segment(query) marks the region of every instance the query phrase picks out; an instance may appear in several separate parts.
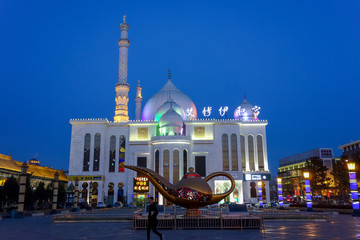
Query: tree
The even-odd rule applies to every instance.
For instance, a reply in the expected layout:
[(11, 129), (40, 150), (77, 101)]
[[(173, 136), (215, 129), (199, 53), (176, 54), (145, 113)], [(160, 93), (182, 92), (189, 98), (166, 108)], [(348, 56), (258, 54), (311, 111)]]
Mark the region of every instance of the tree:
[(5, 191), (3, 186), (0, 186), (0, 212), (4, 209), (6, 201), (6, 196)]
[(4, 187), (5, 194), (7, 199), (7, 203), (8, 205), (12, 205), (16, 204), (18, 200), (19, 190), (19, 185), (17, 180), (14, 176), (10, 176), (5, 182)]
[(311, 188), (313, 195), (323, 195), (323, 192), (327, 192), (329, 188), (331, 178), (329, 177), (327, 173), (328, 169), (327, 167), (323, 165), (323, 161), (318, 157), (312, 157), (306, 161), (305, 171), (309, 171), (311, 178), (310, 185), (311, 183)]
[(34, 208), (34, 204), (36, 200), (35, 194), (32, 187), (31, 188), (30, 181), (30, 175), (28, 175), (27, 178), (27, 180), (25, 192), (25, 197), (24, 208), (27, 210), (33, 210)]
[(63, 204), (61, 205), (65, 206), (66, 200), (66, 189), (64, 185), (64, 183), (63, 185), (60, 181), (59, 183), (58, 196), (58, 204)]
[(349, 186), (349, 178), (346, 159), (343, 155), (340, 160), (341, 161), (336, 161), (334, 165), (333, 164), (333, 169), (332, 174), (334, 178), (335, 189), (335, 193), (338, 197), (338, 200), (346, 201), (348, 200)]

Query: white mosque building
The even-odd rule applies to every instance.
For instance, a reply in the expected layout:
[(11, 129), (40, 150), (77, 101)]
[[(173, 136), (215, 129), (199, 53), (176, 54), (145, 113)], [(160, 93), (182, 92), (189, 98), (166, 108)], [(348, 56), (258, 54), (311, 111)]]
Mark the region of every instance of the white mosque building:
[[(162, 88), (146, 102), (143, 108), (140, 81), (136, 87), (135, 110), (135, 120), (130, 120), (128, 114), (128, 95), (130, 87), (127, 77), (128, 53), (129, 42), (128, 37), (129, 26), (124, 15), (124, 22), (120, 25), (121, 31), (121, 37), (119, 41), (119, 80), (115, 86), (116, 94), (116, 107), (113, 122), (105, 118), (91, 119), (70, 119), (72, 127), (69, 169), (69, 184), (74, 184), (75, 179), (79, 179), (79, 186), (80, 196), (83, 200), (91, 203), (102, 202), (109, 204), (119, 201), (128, 204), (132, 202), (140, 203), (149, 195), (154, 196), (160, 204), (167, 204), (164, 199), (144, 177), (131, 170), (122, 168), (124, 164), (147, 167), (155, 171), (174, 184), (178, 182), (187, 171), (189, 167), (194, 167), (196, 172), (204, 177), (214, 172), (221, 171), (230, 173), (235, 180), (236, 186), (234, 191), (223, 201), (242, 203), (258, 203), (258, 183), (261, 182), (264, 190), (264, 201), (270, 201), (269, 185), (270, 177), (268, 162), (266, 136), (266, 126), (268, 122), (258, 118), (260, 108), (252, 105), (245, 99), (237, 106), (231, 119), (223, 118), (224, 114), (232, 115), (227, 107), (219, 108), (220, 116), (216, 119), (210, 117), (210, 107), (202, 109), (202, 117), (198, 118), (199, 113), (193, 100), (177, 88), (172, 81), (170, 73)], [(214, 193), (223, 193), (230, 187), (230, 180), (218, 177), (208, 182)]]

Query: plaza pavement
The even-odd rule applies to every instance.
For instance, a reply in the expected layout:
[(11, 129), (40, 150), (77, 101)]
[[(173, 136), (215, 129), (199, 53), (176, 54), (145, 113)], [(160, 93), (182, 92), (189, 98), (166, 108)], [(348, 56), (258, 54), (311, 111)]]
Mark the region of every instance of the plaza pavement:
[[(355, 218), (349, 215), (334, 215), (329, 222), (304, 222), (298, 221), (294, 222), (274, 221), (265, 221), (265, 231), (255, 230), (158, 230), (165, 235), (165, 240), (188, 240), (227, 239), (225, 240), (240, 239), (317, 239), (360, 239), (360, 218)], [(27, 217), (23, 219), (6, 219), (0, 220), (0, 240), (15, 239), (25, 239), (29, 240), (34, 239), (48, 239), (52, 240), (59, 239), (123, 239), (135, 240), (146, 239), (146, 230), (133, 230), (131, 222), (117, 223), (52, 223), (50, 214), (45, 216)], [(152, 239), (158, 239), (156, 235), (152, 234)], [(114, 213), (111, 209), (109, 213)]]

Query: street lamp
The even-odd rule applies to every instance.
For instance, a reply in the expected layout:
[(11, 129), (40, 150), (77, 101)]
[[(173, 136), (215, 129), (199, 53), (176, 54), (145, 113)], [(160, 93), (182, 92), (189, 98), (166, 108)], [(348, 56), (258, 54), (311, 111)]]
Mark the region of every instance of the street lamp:
[(350, 187), (352, 202), (353, 212), (353, 216), (360, 216), (359, 203), (358, 195), (357, 184), (355, 168), (355, 163), (351, 162), (348, 162), (347, 165), (349, 171)]
[(283, 204), (283, 199), (282, 184), (282, 178), (277, 178), (278, 190), (278, 197), (279, 205), (280, 209), (284, 209)]
[(258, 183), (258, 190), (259, 204), (259, 208), (263, 208), (263, 204), (262, 191), (262, 183), (260, 180)]
[(309, 177), (310, 179), (310, 173), (308, 172), (303, 172), (303, 175), (305, 179), (304, 181), (305, 181), (306, 200), (307, 204), (307, 210), (308, 212), (312, 212), (313, 211), (312, 206), (312, 201), (310, 182)]

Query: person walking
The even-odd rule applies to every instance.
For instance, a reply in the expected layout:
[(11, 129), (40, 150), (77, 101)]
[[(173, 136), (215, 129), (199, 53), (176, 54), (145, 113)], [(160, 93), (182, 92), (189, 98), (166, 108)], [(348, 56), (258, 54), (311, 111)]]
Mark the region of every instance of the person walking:
[(160, 240), (163, 240), (163, 235), (158, 232), (156, 228), (157, 226), (157, 219), (158, 211), (156, 203), (154, 201), (153, 197), (149, 197), (148, 200), (150, 204), (149, 207), (148, 223), (147, 230), (147, 239), (150, 240), (150, 232), (151, 230), (157, 235), (160, 237)]

